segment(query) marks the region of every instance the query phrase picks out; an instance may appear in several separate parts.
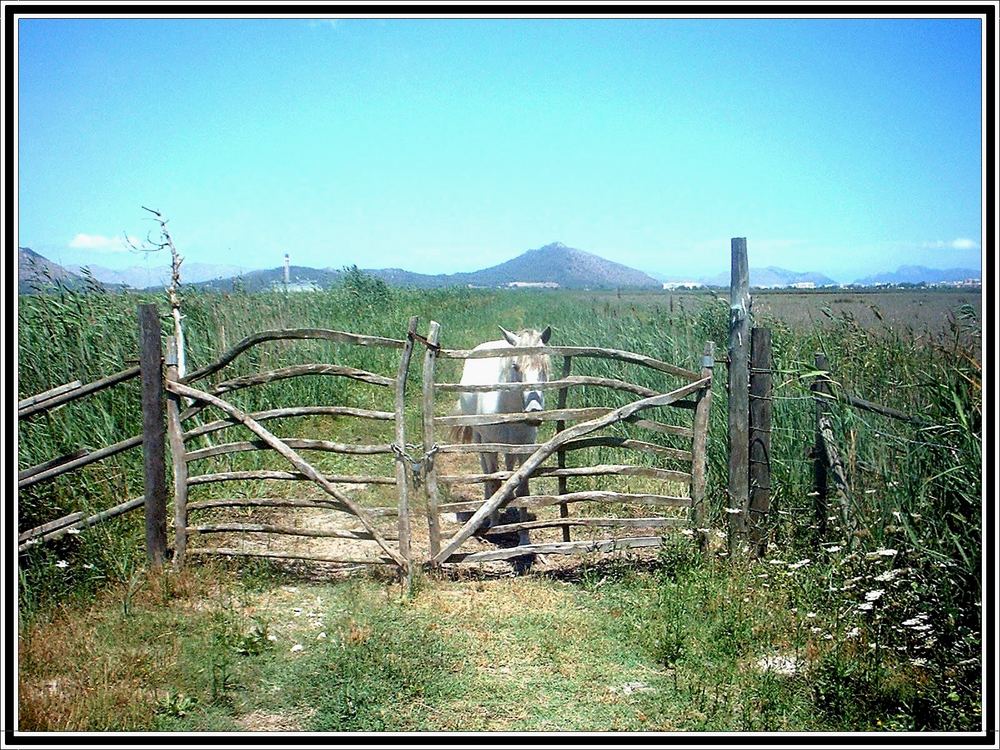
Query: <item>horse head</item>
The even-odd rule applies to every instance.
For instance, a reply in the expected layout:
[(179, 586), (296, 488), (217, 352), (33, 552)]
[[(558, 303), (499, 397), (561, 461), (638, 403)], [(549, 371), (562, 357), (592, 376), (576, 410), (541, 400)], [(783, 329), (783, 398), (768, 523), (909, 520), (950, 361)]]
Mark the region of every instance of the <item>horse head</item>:
[[(550, 356), (546, 354), (527, 354), (510, 358), (509, 382), (543, 383), (548, 381), (550, 369)], [(531, 347), (544, 346), (548, 341), (551, 334), (551, 327), (547, 326), (540, 332), (533, 329), (526, 329), (513, 333), (500, 326), (503, 336), (512, 347)], [(541, 389), (527, 389), (522, 392), (524, 412), (540, 411), (544, 409), (544, 395)]]

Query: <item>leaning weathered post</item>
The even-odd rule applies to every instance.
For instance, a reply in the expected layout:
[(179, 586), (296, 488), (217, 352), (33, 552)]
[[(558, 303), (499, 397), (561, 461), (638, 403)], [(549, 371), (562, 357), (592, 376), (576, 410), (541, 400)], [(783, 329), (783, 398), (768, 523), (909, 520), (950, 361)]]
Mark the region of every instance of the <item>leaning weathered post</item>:
[(401, 355), (395, 386), (395, 440), (399, 450), (396, 463), (396, 481), (398, 492), (398, 529), (400, 554), (405, 562), (405, 575), (408, 587), (412, 585), (413, 573), (410, 538), (409, 500), (408, 487), (409, 479), (408, 475), (409, 467), (405, 452), (405, 389), (418, 321), (417, 316), (412, 316), (409, 320), (406, 340)]
[[(707, 537), (704, 531), (706, 514), (704, 504), (706, 480), (707, 444), (712, 393), (711, 382), (696, 395), (696, 404), (693, 425), (691, 500), (692, 498), (691, 521), (699, 546), (703, 551), (707, 546)], [(713, 373), (715, 345), (713, 341), (706, 341), (702, 361), (701, 377), (711, 377)]]
[(423, 446), (425, 458), (424, 463), (424, 489), (429, 528), (430, 557), (434, 558), (440, 550), (440, 526), (438, 510), (438, 488), (436, 470), (434, 462), (434, 378), (440, 331), (440, 324), (432, 320), (429, 325), (423, 371)]
[(140, 356), (141, 398), (143, 421), (143, 445), (145, 500), (145, 533), (147, 557), (153, 568), (161, 568), (166, 556), (166, 504), (165, 459), (164, 391), (162, 363), (160, 322), (155, 304), (139, 304), (138, 310)]
[[(558, 393), (557, 409), (566, 409), (568, 392), (568, 387), (562, 387)], [(564, 380), (570, 376), (572, 367), (572, 357), (564, 356), (561, 377)], [(561, 447), (557, 453), (557, 468), (562, 469), (566, 468), (566, 451)], [(557, 480), (558, 490), (560, 496), (567, 494), (567, 477), (560, 476)], [(564, 542), (571, 542), (571, 536), (570, 525), (562, 525), (562, 537)], [(559, 508), (560, 518), (569, 518), (568, 503), (560, 503)], [(556, 429), (557, 434), (566, 428), (565, 420), (557, 420)]]
[[(188, 473), (183, 432), (180, 416), (181, 410), (181, 398), (170, 392), (167, 397), (167, 425), (170, 448), (173, 480), (174, 524), (174, 546), (173, 565), (176, 570), (183, 567), (185, 560), (187, 536), (187, 485)], [(180, 376), (179, 365), (178, 340), (173, 336), (168, 336), (165, 360), (167, 381), (177, 381)]]
[(817, 351), (814, 355), (814, 367), (817, 373), (810, 388), (814, 395), (816, 426), (813, 450), (813, 480), (814, 508), (817, 539), (825, 538), (828, 520), (828, 480), (822, 426), (823, 418), (828, 412), (828, 398), (831, 394), (828, 375), (829, 367), (825, 354)]
[(753, 327), (751, 333), (751, 352), (749, 398), (749, 489), (750, 497), (748, 517), (751, 541), (754, 553), (760, 558), (766, 551), (771, 482), (770, 461), (772, 403), (771, 366), (771, 333), (769, 329)]
[(729, 550), (731, 554), (736, 551), (745, 534), (746, 520), (749, 498), (748, 449), (749, 445), (748, 426), (749, 352), (750, 308), (749, 281), (746, 238), (732, 238), (731, 243), (732, 264), (731, 273), (729, 332), (728, 413), (728, 452), (729, 456), (728, 475)]

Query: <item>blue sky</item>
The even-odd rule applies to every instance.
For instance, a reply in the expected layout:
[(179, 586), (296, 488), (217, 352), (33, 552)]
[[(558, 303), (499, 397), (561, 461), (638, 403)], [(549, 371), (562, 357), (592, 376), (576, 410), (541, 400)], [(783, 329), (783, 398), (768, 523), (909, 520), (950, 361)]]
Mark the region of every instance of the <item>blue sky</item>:
[(710, 276), (729, 269), (729, 237), (747, 236), (751, 265), (817, 271), (843, 282), (904, 264), (979, 268), (981, 253), (981, 29), (977, 19), (309, 19), (38, 19), (18, 21), (18, 242), (62, 263), (123, 268), (148, 262), (121, 247), (123, 233), (142, 239), (152, 228), (142, 204), (168, 215), (175, 242), (189, 262), (277, 268), (287, 251), (298, 265), (392, 267), (432, 273), (475, 270), (555, 240), (661, 276)]

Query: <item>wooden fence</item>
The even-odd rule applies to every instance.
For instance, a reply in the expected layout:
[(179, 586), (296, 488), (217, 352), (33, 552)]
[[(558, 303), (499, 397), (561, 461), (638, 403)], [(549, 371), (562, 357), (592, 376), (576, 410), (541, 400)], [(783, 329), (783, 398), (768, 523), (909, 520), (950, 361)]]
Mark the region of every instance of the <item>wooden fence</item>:
[[(136, 376), (142, 380), (143, 434), (90, 452), (80, 451), (21, 471), (18, 484), (23, 488), (132, 448), (144, 448), (145, 495), (96, 514), (73, 513), (20, 534), (21, 551), (141, 507), (146, 511), (146, 553), (155, 567), (168, 558), (168, 527), (172, 525), (174, 565), (199, 556), (258, 557), (350, 564), (389, 564), (411, 575), (416, 561), (431, 565), (508, 559), (536, 553), (567, 554), (660, 545), (664, 528), (707, 526), (705, 495), (707, 441), (715, 344), (706, 343), (699, 371), (688, 370), (642, 354), (604, 348), (562, 346), (476, 351), (441, 348), (439, 324), (431, 321), (426, 338), (417, 333), (417, 319), (411, 317), (405, 339), (394, 339), (321, 329), (265, 331), (246, 338), (209, 365), (180, 377), (176, 340), (167, 336), (166, 356), (162, 356), (159, 319), (154, 305), (139, 305), (140, 365), (86, 385), (74, 382), (21, 401), (18, 415), (26, 418)], [(436, 443), (435, 433), (450, 426), (527, 421), (525, 414), (467, 416), (435, 415), (435, 394), (531, 387), (557, 392), (556, 407), (529, 415), (534, 424), (555, 423), (554, 437), (529, 446)], [(332, 363), (301, 364), (239, 377), (219, 375), (231, 363), (264, 342), (320, 340), (360, 347), (378, 347), (399, 351), (397, 371), (388, 375)], [(236, 407), (226, 394), (286, 379), (317, 375), (351, 379), (391, 394), (393, 407), (382, 410), (344, 405), (296, 405), (251, 412)], [(438, 361), (528, 353), (545, 354), (562, 359), (558, 378), (545, 383), (477, 387), (435, 381)], [(262, 423), (316, 415), (353, 418), (393, 425), (391, 439), (364, 444), (318, 439), (314, 436), (279, 437)], [(322, 490), (321, 497), (245, 497), (242, 492), (191, 500), (193, 488), (258, 480), (308, 481)], [(393, 476), (355, 473), (323, 474), (300, 455), (306, 450), (354, 456), (385, 455), (394, 458)], [(418, 342), (424, 346), (421, 455), (411, 456), (405, 428), (406, 384), (414, 347)], [(247, 545), (246, 540), (277, 538), (335, 538), (370, 543), (372, 555), (331, 555)], [(677, 383), (655, 389), (622, 379), (573, 373), (573, 362), (594, 357), (639, 367)], [(516, 454), (522, 459), (516, 471), (439, 473), (436, 457), (471, 455), (487, 450)], [(195, 471), (207, 460), (255, 451), (275, 452), (289, 465), (283, 469)], [(526, 530), (558, 534), (558, 540), (509, 548), (469, 550), (468, 539), (479, 532), (478, 540)], [(656, 457), (655, 465), (621, 463), (572, 465), (568, 458), (583, 449), (600, 447)], [(569, 488), (579, 477), (639, 477), (669, 489), (637, 492)], [(423, 484), (429, 534), (429, 552), (412, 550), (410, 499), (416, 482)], [(604, 388), (637, 397), (620, 407), (567, 406), (571, 389)], [(558, 515), (482, 529), (483, 520), (502, 507), (558, 510)], [(345, 484), (392, 486), (395, 490), (396, 504), (368, 507), (343, 490)], [(247, 517), (261, 509), (331, 511), (322, 525)], [(488, 481), (500, 482), (500, 489), (484, 501), (442, 497), (442, 492), (463, 485), (480, 485)], [(555, 493), (515, 496), (523, 479), (555, 478)], [(656, 421), (647, 412), (664, 406), (673, 414), (687, 414), (687, 423)], [(232, 427), (250, 434), (215, 444), (202, 440)], [(472, 513), (459, 529), (443, 531), (451, 513)], [(601, 432), (620, 424), (654, 438)], [(682, 517), (663, 514), (670, 508), (683, 510)], [(168, 524), (168, 498), (171, 494), (173, 515)]]
[[(440, 325), (430, 323), (423, 373), (424, 469), (431, 565), (502, 560), (536, 554), (569, 554), (660, 545), (663, 537), (655, 530), (670, 526), (700, 527), (704, 519), (705, 457), (711, 390), (714, 343), (707, 342), (700, 372), (690, 371), (641, 354), (597, 347), (549, 346), (467, 350), (446, 349), (439, 346)], [(457, 360), (528, 354), (562, 357), (561, 377), (547, 382), (473, 386), (435, 381), (437, 362), (441, 359)], [(436, 415), (435, 393), (456, 393), (527, 388), (559, 391), (556, 408), (525, 414), (463, 415)], [(554, 421), (556, 434), (544, 443), (524, 445), (485, 443), (436, 443), (437, 428), (509, 423), (541, 424)], [(572, 361), (584, 357), (601, 358), (636, 365), (678, 378), (685, 384), (665, 392), (617, 379), (572, 374)], [(567, 481), (573, 477), (611, 476), (647, 477), (686, 489), (668, 494), (637, 494), (614, 491), (568, 491)], [(439, 474), (435, 456), (486, 452), (517, 454), (521, 459), (518, 469), (488, 473)], [(598, 446), (614, 447), (653, 455), (674, 468), (622, 464), (567, 467), (567, 455), (576, 450)], [(489, 536), (544, 529), (559, 529), (561, 539), (497, 549), (460, 551), (475, 534)], [(566, 407), (568, 390), (583, 386), (607, 388), (636, 395), (641, 398), (621, 407)], [(612, 435), (587, 436), (623, 422), (651, 433), (679, 436), (691, 442), (688, 449), (673, 448), (642, 440)], [(558, 516), (483, 527), (488, 518), (502, 508), (558, 509)], [(500, 482), (499, 488), (486, 500), (441, 500), (441, 488), (490, 482)], [(641, 418), (642, 411), (667, 406), (695, 412), (690, 427)], [(589, 503), (612, 504), (628, 511), (640, 507), (643, 517), (630, 517), (624, 513), (596, 516), (571, 514), (570, 507)], [(523, 482), (553, 476), (559, 483), (555, 494), (520, 494)], [(572, 529), (625, 528), (623, 535), (573, 541)], [(687, 517), (654, 515), (649, 508), (688, 508)], [(460, 527), (446, 536), (441, 529), (452, 513)], [(472, 512), (463, 524), (459, 514)], [(555, 455), (556, 466), (544, 464)]]

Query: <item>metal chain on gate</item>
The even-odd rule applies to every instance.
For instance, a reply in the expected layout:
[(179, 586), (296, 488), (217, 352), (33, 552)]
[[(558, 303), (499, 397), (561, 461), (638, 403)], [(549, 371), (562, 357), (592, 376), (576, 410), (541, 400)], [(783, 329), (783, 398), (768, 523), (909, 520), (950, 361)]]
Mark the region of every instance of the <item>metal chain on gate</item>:
[(440, 447), (435, 443), (431, 448), (418, 458), (414, 457), (409, 451), (415, 451), (421, 447), (414, 444), (407, 444), (403, 447), (396, 443), (391, 443), (390, 446), (397, 460), (403, 461), (409, 468), (411, 473), (413, 485), (415, 488), (422, 485), (426, 464), (430, 462), (438, 451)]

